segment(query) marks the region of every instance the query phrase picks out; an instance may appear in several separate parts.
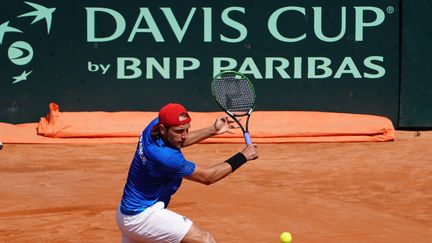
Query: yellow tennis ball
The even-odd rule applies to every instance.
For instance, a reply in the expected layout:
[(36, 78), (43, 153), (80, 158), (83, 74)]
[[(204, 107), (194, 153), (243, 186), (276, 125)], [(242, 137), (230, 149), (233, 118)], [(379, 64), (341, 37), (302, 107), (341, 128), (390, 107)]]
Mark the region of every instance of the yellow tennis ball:
[(281, 243), (291, 243), (292, 239), (292, 237), (291, 233), (287, 232), (282, 232), (284, 233), (281, 233), (280, 237)]

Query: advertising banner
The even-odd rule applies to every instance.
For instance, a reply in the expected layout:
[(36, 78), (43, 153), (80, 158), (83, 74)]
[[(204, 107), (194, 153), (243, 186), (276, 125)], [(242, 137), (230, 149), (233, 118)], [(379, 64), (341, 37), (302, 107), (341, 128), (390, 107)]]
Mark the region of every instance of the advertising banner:
[(210, 85), (213, 76), (223, 70), (234, 70), (244, 73), (254, 82), (257, 95), (256, 110), (305, 110), (373, 114), (386, 116), (396, 123), (398, 117), (399, 71), (399, 1), (390, 0), (382, 1), (144, 1), (35, 1), (8, 1), (2, 5), (0, 19), (0, 121), (16, 123), (34, 121), (47, 112), (48, 102), (57, 102), (64, 111), (90, 111), (94, 110), (115, 111), (126, 110), (155, 111), (168, 102), (180, 102), (193, 111), (213, 111), (218, 109), (211, 96)]

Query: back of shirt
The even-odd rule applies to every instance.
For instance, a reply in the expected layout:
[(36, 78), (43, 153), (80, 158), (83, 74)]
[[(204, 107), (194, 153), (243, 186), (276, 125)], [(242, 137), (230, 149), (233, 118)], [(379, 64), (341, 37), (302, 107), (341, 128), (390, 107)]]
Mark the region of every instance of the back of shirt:
[(167, 208), (172, 194), (176, 192), (180, 186), (183, 177), (191, 175), (195, 169), (195, 164), (186, 160), (179, 149), (168, 144), (161, 138), (151, 138), (151, 130), (158, 122), (157, 117), (145, 128), (139, 140), (135, 154), (131, 164), (120, 207), (122, 213), (128, 215), (135, 215), (143, 211), (148, 207), (159, 201), (164, 202)]

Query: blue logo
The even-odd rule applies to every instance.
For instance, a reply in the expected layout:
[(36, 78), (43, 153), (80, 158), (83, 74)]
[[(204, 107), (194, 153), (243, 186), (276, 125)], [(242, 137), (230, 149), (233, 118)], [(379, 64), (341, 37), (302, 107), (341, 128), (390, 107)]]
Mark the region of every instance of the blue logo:
[[(8, 49), (8, 57), (10, 61), (14, 64), (18, 66), (23, 66), (29, 64), (33, 58), (33, 54), (34, 52), (32, 46), (28, 43), (24, 41), (15, 41)], [(52, 16), (56, 8), (48, 8), (44, 6), (34, 3), (30, 2), (24, 2), (35, 10), (17, 16), (18, 18), (29, 17), (33, 17), (32, 25), (37, 22), (45, 20), (46, 24), (47, 34), (49, 34), (51, 27), (52, 20)], [(18, 33), (22, 34), (23, 31), (10, 25), (8, 21), (0, 24), (0, 45), (2, 45), (4, 38), (7, 33)], [(13, 84), (26, 80), (32, 72), (25, 70), (20, 74), (13, 77)]]
[(16, 65), (25, 65), (29, 63), (32, 60), (33, 56), (33, 49), (27, 42), (21, 41), (16, 41), (18, 42), (14, 42), (9, 48), (8, 53), (9, 60)]

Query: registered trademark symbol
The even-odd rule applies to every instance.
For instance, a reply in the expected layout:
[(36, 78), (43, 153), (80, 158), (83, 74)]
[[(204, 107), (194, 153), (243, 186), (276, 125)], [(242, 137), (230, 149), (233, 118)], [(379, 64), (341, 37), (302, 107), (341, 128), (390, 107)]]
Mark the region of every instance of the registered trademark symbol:
[(395, 10), (393, 6), (388, 6), (386, 9), (387, 13), (391, 14), (394, 13)]

